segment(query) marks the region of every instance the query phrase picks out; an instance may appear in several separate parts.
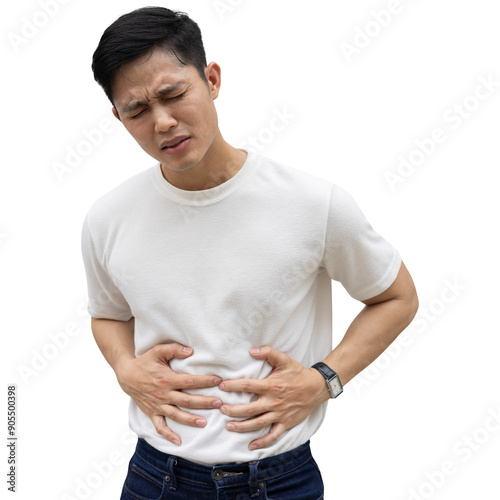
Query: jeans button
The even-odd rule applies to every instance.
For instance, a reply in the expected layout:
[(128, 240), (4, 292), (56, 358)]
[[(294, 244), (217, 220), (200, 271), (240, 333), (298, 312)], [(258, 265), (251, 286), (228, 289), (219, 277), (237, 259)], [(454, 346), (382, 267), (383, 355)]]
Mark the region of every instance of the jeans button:
[(170, 475), (166, 475), (165, 478), (165, 480), (166, 482), (170, 482), (171, 479)]
[(264, 482), (260, 482), (258, 485), (260, 490), (263, 490), (265, 486), (265, 483)]
[(222, 470), (216, 469), (213, 474), (214, 479), (218, 481), (218, 480), (222, 479), (224, 475)]

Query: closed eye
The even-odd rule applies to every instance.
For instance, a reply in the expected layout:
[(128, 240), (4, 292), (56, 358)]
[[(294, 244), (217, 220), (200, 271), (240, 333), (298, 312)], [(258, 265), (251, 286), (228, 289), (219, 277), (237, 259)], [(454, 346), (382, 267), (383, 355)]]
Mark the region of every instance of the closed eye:
[(176, 96), (168, 98), (166, 98), (166, 100), (171, 101), (171, 100), (175, 100), (181, 98), (185, 95), (186, 92), (182, 93)]
[(142, 110), (138, 113), (136, 115), (130, 116), (130, 119), (135, 119), (141, 116), (145, 111), (145, 109)]

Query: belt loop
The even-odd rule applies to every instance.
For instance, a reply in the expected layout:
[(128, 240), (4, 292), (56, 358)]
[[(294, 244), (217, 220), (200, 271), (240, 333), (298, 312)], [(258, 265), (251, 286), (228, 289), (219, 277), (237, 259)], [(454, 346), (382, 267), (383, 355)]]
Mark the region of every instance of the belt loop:
[(255, 496), (259, 493), (258, 470), (259, 461), (252, 461), (254, 462), (249, 462), (249, 467), (250, 471), (249, 482), (250, 492), (251, 496)]
[(165, 482), (166, 482), (169, 489), (175, 491), (177, 487), (175, 474), (174, 471), (173, 467), (177, 464), (177, 461), (175, 457), (170, 456), (167, 461), (167, 473), (164, 478)]

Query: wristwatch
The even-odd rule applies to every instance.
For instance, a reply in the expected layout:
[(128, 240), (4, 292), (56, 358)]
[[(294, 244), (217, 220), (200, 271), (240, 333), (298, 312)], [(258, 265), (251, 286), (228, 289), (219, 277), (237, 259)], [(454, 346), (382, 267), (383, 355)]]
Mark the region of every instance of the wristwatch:
[(335, 398), (340, 395), (343, 391), (343, 387), (338, 374), (327, 365), (323, 362), (319, 362), (311, 366), (322, 374), (326, 381), (327, 387), (330, 394), (331, 398)]

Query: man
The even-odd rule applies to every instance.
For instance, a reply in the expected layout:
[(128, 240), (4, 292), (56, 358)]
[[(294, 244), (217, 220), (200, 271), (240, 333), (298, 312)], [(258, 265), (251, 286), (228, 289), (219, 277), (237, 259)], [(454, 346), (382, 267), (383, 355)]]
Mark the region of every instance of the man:
[[(94, 338), (124, 391), (131, 397), (129, 420), (139, 439), (122, 492), (122, 499), (180, 498), (185, 499), (231, 498), (322, 499), (324, 485), (309, 448), (309, 440), (324, 419), (328, 399), (339, 395), (346, 383), (378, 357), (413, 319), (418, 306), (414, 285), (397, 251), (372, 229), (351, 197), (340, 188), (324, 180), (227, 144), (220, 133), (214, 103), (221, 86), (221, 68), (214, 62), (207, 65), (199, 28), (187, 15), (162, 8), (143, 8), (122, 16), (105, 31), (93, 58), (93, 74), (113, 104), (113, 114), (157, 164), (125, 182), (93, 204), (83, 224), (82, 241)], [(331, 279), (339, 280), (352, 296), (366, 305), (350, 326), (339, 346), (331, 350)]]

